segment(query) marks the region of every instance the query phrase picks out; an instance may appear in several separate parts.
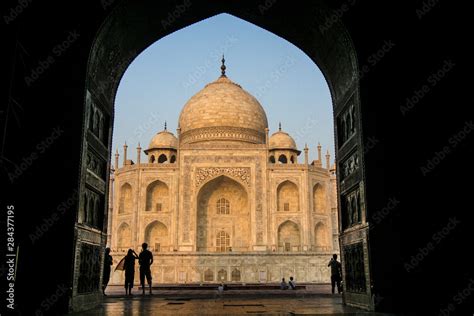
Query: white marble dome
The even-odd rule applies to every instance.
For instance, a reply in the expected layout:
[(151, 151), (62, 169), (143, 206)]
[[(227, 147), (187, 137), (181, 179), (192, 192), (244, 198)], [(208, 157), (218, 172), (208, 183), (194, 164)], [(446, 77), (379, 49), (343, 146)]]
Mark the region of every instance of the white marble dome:
[(253, 143), (264, 143), (265, 139), (265, 130), (268, 126), (267, 117), (265, 111), (256, 98), (243, 89), (224, 75), (223, 75), (215, 81), (206, 85), (203, 89), (193, 96), (185, 105), (181, 112), (179, 120), (179, 126), (183, 143), (189, 143), (201, 141), (218, 140), (224, 140), (241, 141)]
[(279, 131), (271, 135), (269, 139), (269, 148), (272, 149), (286, 149), (297, 150), (297, 147), (295, 142), (293, 138), (287, 133), (283, 131), (279, 130)]
[(165, 130), (162, 131), (156, 134), (152, 139), (149, 145), (148, 150), (153, 149), (170, 149), (168, 148), (177, 149), (178, 147), (178, 139), (170, 132), (165, 129)]

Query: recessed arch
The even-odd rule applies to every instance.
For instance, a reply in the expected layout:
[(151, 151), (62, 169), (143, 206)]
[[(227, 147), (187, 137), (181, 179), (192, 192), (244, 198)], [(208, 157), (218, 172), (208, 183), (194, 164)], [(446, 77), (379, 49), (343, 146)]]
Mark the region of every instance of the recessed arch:
[(120, 250), (125, 250), (132, 247), (132, 241), (131, 239), (132, 235), (130, 227), (127, 223), (123, 222), (119, 227), (117, 231), (117, 239), (116, 237), (117, 243), (117, 248), (122, 249)]
[(315, 240), (315, 244), (316, 250), (320, 251), (324, 251), (329, 250), (330, 242), (329, 244), (328, 231), (327, 227), (323, 222), (319, 222), (315, 225), (314, 232)]
[(279, 225), (278, 230), (278, 247), (280, 251), (288, 252), (293, 251), (301, 251), (301, 234), (299, 225), (294, 222), (290, 220), (288, 220)]
[(325, 188), (319, 183), (318, 183), (314, 185), (313, 190), (313, 212), (320, 214), (324, 214), (327, 213), (327, 209), (326, 196)]
[[(120, 187), (119, 200), (120, 198), (118, 214), (123, 214), (130, 213), (132, 212), (133, 204), (133, 196), (132, 187), (129, 183), (125, 183)], [(89, 219), (92, 216), (88, 216)]]
[[(248, 193), (244, 186), (232, 178), (222, 175), (205, 183), (200, 189), (197, 195), (197, 226), (196, 230), (197, 234), (196, 239), (197, 251), (222, 251), (229, 250), (230, 247), (235, 250), (248, 250), (250, 246), (250, 215)], [(229, 235), (229, 245), (224, 244), (224, 249), (220, 243), (218, 247), (218, 236), (223, 232)], [(219, 206), (223, 206), (225, 212), (229, 204), (229, 214), (221, 214), (217, 212), (216, 208), (220, 200)], [(230, 236), (232, 231), (240, 232), (235, 237)], [(224, 199), (224, 205), (221, 204)]]
[(285, 180), (277, 186), (277, 210), (280, 212), (295, 212), (299, 211), (299, 190), (297, 185), (293, 182), (289, 180)]
[(272, 154), (269, 158), (269, 162), (271, 163), (275, 163), (276, 161), (275, 162), (275, 158)]
[(148, 243), (150, 250), (157, 252), (166, 251), (169, 245), (169, 234), (167, 226), (161, 222), (156, 220), (150, 223), (146, 226), (144, 239), (146, 243)]
[(210, 269), (209, 268), (204, 271), (204, 281), (209, 282), (215, 281), (214, 280), (214, 272)]
[(170, 198), (169, 193), (169, 189), (167, 184), (159, 180), (155, 180), (155, 181), (151, 183), (147, 186), (146, 193), (146, 205), (145, 210), (148, 212), (169, 212), (169, 200)]
[(157, 162), (160, 164), (165, 163), (167, 160), (168, 162), (168, 159), (166, 155), (165, 154), (161, 154), (158, 158)]
[(288, 159), (287, 159), (286, 155), (282, 154), (278, 157), (278, 162), (282, 164), (286, 164), (288, 163)]
[(216, 279), (220, 282), (227, 282), (228, 280), (227, 274), (227, 270), (223, 269), (220, 269), (218, 272), (218, 279)]
[(234, 268), (232, 271), (231, 276), (231, 281), (236, 282), (242, 281), (241, 280), (241, 273), (239, 269), (238, 268)]
[(151, 155), (149, 161), (150, 163), (154, 163), (155, 161), (155, 156), (153, 155)]

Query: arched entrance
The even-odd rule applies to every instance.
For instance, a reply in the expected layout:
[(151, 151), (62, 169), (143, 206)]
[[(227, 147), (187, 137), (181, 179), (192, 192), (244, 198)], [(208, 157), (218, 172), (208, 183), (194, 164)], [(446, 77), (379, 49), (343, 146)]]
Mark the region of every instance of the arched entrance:
[(224, 252), (232, 250), (237, 251), (245, 251), (249, 250), (250, 244), (250, 215), (248, 194), (244, 187), (239, 182), (226, 176), (220, 176), (203, 185), (199, 191), (197, 199), (197, 251), (220, 252)]
[[(135, 57), (149, 45), (174, 31), (213, 15), (225, 12), (250, 22), (284, 38), (293, 43), (308, 55), (319, 67), (325, 76), (333, 99), (337, 158), (341, 164), (355, 157), (361, 161), (358, 169), (351, 174), (344, 174), (345, 177), (351, 176), (350, 187), (344, 182), (339, 182), (339, 201), (346, 201), (349, 196), (357, 195), (359, 201), (356, 213), (362, 215), (344, 227), (341, 237), (342, 264), (346, 267), (345, 274), (349, 281), (363, 274), (366, 285), (363, 292), (352, 293), (348, 290), (344, 294), (346, 303), (366, 308), (373, 309), (371, 294), (367, 228), (365, 215), (364, 152), (361, 130), (361, 120), (357, 78), (358, 72), (355, 51), (343, 25), (337, 20), (328, 27), (323, 24), (331, 17), (332, 12), (320, 3), (299, 6), (296, 13), (290, 4), (277, 4), (269, 8), (251, 4), (217, 3), (204, 7), (190, 7), (170, 23), (168, 13), (173, 11), (176, 4), (161, 4), (151, 1), (121, 2), (106, 20), (96, 37), (92, 48), (88, 66), (86, 87), (85, 118), (90, 117), (90, 113), (100, 113), (102, 128), (110, 132), (113, 120), (114, 99), (121, 76)], [(84, 132), (83, 152), (98, 150), (99, 144), (88, 140), (87, 135), (94, 132), (95, 126), (88, 126), (86, 120)], [(296, 25), (289, 28), (276, 22), (290, 12), (301, 17)], [(210, 239), (207, 227), (199, 237), (201, 250), (218, 240)], [(350, 255), (351, 260), (362, 260), (361, 262), (346, 264), (345, 259), (346, 250), (352, 252), (355, 243), (360, 255), (356, 256)], [(340, 203), (340, 218), (346, 218), (355, 211), (347, 209), (347, 203)], [(80, 188), (81, 192), (86, 189), (86, 170), (84, 166), (80, 171), (84, 179)], [(109, 157), (112, 148), (107, 148)], [(104, 143), (109, 139), (104, 135)]]
[(168, 228), (164, 224), (159, 221), (153, 221), (152, 223), (148, 224), (145, 230), (145, 241), (148, 245), (150, 250), (156, 252), (168, 251), (169, 241), (169, 235)]
[(299, 192), (298, 188), (296, 184), (290, 181), (286, 180), (279, 185), (277, 189), (278, 211), (281, 212), (299, 212)]
[(148, 185), (146, 192), (146, 212), (167, 212), (169, 209), (169, 189), (167, 185), (161, 181), (157, 180)]
[(285, 252), (297, 251), (301, 251), (301, 233), (298, 224), (288, 220), (281, 224), (278, 228), (278, 250)]

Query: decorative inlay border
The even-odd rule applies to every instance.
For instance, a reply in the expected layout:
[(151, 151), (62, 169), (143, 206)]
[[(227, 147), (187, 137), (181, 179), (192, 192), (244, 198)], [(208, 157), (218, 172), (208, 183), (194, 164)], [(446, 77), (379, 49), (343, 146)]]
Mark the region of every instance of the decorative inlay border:
[(250, 185), (250, 168), (246, 167), (209, 167), (207, 168), (197, 168), (195, 178), (195, 186), (198, 187), (208, 179), (220, 175), (227, 175), (238, 179), (249, 187)]
[(184, 144), (189, 143), (211, 140), (234, 140), (260, 144), (265, 142), (265, 133), (257, 131), (252, 129), (236, 127), (229, 127), (225, 126), (221, 127), (206, 127), (193, 129), (182, 133), (180, 136), (180, 142)]

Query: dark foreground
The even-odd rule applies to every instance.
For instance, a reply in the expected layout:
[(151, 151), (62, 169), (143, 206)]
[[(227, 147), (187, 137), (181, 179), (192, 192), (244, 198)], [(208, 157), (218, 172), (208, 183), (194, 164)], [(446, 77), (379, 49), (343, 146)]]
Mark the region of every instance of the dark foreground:
[(89, 311), (73, 314), (77, 315), (251, 315), (376, 315), (380, 314), (366, 312), (352, 307), (343, 306), (341, 296), (337, 294), (332, 295), (328, 286), (323, 285), (309, 289), (293, 291), (269, 290), (226, 291), (220, 294), (216, 291), (208, 290), (169, 290), (155, 289), (152, 295), (141, 296), (139, 288), (134, 288), (134, 296), (126, 297), (121, 287), (112, 287), (107, 290), (108, 295), (100, 307)]

